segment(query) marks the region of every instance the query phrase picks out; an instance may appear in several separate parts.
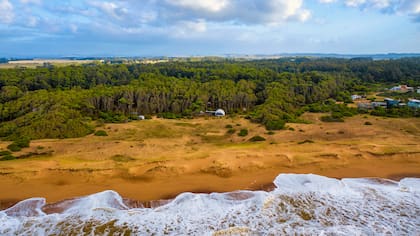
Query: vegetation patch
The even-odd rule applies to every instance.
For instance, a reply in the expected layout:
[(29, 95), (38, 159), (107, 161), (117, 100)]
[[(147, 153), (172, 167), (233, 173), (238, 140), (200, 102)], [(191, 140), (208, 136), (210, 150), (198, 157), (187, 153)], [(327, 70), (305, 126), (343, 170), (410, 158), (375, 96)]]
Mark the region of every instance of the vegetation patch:
[(15, 138), (14, 142), (8, 145), (7, 148), (8, 149), (13, 152), (17, 152), (22, 150), (22, 148), (26, 148), (30, 146), (30, 139), (27, 137), (20, 137), (16, 139)]
[(279, 130), (284, 129), (285, 125), (286, 122), (283, 120), (270, 120), (265, 123), (265, 126), (268, 131), (269, 130)]
[(95, 132), (94, 135), (97, 136), (108, 136), (107, 132), (103, 130), (99, 130)]
[(326, 122), (344, 122), (344, 119), (341, 117), (336, 117), (329, 115), (327, 116), (323, 116), (319, 119), (321, 119), (321, 121)]
[(305, 140), (297, 143), (300, 144), (311, 143), (315, 143), (314, 142), (313, 140), (309, 140), (307, 139)]
[(5, 154), (7, 155), (3, 155), (0, 157), (0, 161), (5, 161), (14, 160), (17, 158), (11, 154)]
[(9, 155), (13, 154), (9, 151), (5, 150), (4, 151), (0, 151), (0, 156), (3, 156)]
[(227, 134), (230, 134), (231, 135), (235, 133), (237, 131), (235, 129), (231, 128), (229, 130), (228, 128)]
[(243, 137), (247, 136), (248, 134), (248, 129), (241, 129), (238, 134), (238, 136)]
[(258, 135), (257, 136), (253, 136), (253, 137), (249, 139), (249, 141), (254, 142), (258, 142), (265, 141), (267, 140), (263, 137)]
[(127, 162), (137, 160), (127, 155), (124, 155), (118, 154), (113, 156), (112, 155), (111, 159), (116, 162)]
[(366, 125), (373, 125), (371, 122), (367, 121), (363, 124)]

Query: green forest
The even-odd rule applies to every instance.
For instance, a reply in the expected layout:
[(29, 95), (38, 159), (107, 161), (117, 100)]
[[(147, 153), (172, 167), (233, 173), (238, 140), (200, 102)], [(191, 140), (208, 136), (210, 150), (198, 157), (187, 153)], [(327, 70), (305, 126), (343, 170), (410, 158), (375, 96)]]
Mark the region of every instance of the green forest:
[[(362, 58), (344, 59), (280, 58), (282, 59), (244, 61), (229, 59), (193, 61), (175, 61), (153, 64), (89, 64), (78, 66), (47, 66), (34, 69), (24, 68), (0, 69), (0, 137), (6, 140), (14, 140), (24, 137), (31, 139), (80, 137), (94, 132), (94, 123), (103, 122), (126, 122), (142, 115), (147, 117), (154, 115), (166, 118), (194, 117), (207, 110), (223, 109), (229, 114), (237, 114), (262, 124), (269, 130), (283, 129), (285, 122), (304, 122), (299, 117), (304, 111), (321, 112), (331, 112), (330, 121), (339, 120), (357, 113), (356, 109), (349, 108), (344, 104), (352, 102), (350, 96), (355, 93), (364, 94), (378, 88), (405, 84), (415, 87), (420, 86), (420, 58), (409, 58), (394, 60), (374, 60)], [(418, 116), (418, 113), (405, 108), (404, 112), (388, 111), (392, 114), (404, 114), (408, 116)], [(388, 112), (380, 110), (372, 113), (382, 115)], [(345, 102), (337, 105), (336, 101)]]

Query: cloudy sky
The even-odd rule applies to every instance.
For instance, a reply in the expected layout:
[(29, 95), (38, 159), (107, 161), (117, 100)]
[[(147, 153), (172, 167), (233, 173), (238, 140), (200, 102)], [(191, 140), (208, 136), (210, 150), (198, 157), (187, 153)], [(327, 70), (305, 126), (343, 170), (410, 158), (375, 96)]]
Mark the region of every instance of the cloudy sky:
[(47, 56), (172, 56), (238, 54), (314, 53), (357, 53), (420, 52), (420, 0), (103, 0), (0, 0), (0, 57)]

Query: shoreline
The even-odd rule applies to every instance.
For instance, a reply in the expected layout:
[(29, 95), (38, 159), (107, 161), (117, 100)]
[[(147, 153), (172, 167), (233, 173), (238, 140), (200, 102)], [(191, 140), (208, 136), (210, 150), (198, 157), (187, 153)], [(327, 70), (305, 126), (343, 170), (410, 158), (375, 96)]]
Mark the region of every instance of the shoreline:
[[(166, 195), (166, 197), (158, 199), (145, 200), (129, 198), (122, 195), (123, 201), (130, 209), (137, 208), (153, 208), (164, 205), (168, 203), (174, 199), (179, 195), (186, 192), (174, 192), (171, 194)], [(185, 191), (188, 192), (199, 194), (224, 193), (234, 192), (239, 191), (264, 191), (269, 192), (274, 190), (275, 186), (273, 182), (268, 182), (264, 184), (260, 184), (260, 187), (251, 188), (245, 189), (234, 189), (230, 191), (215, 191), (208, 189), (207, 191), (204, 187), (202, 190), (190, 191)], [(72, 201), (89, 195), (84, 195), (65, 198), (55, 201), (47, 201), (45, 206), (41, 208), (46, 214), (56, 213), (60, 212), (59, 208), (55, 207)], [(389, 174), (387, 178), (377, 177), (337, 177), (328, 176), (326, 177), (338, 179), (351, 178), (382, 179), (395, 181), (399, 181), (405, 178), (420, 178), (420, 173), (403, 173), (399, 174)], [(30, 199), (31, 198), (17, 199), (0, 199), (0, 211), (5, 210), (24, 200)], [(111, 189), (105, 189), (101, 191), (111, 190), (112, 191), (116, 191)], [(47, 197), (39, 196), (47, 199)], [(117, 190), (116, 192), (120, 194)]]

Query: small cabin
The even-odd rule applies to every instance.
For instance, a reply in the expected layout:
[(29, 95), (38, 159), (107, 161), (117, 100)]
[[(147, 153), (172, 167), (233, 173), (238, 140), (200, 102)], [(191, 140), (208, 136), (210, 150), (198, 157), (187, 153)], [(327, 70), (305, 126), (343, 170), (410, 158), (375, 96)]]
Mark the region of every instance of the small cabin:
[(214, 114), (215, 116), (220, 117), (227, 115), (226, 114), (224, 110), (222, 109), (217, 109)]
[(407, 104), (407, 106), (411, 108), (420, 109), (420, 100), (415, 99), (411, 99)]
[(211, 115), (213, 115), (217, 117), (222, 117), (226, 115), (225, 111), (222, 109), (218, 109), (215, 111), (207, 111), (204, 113)]

